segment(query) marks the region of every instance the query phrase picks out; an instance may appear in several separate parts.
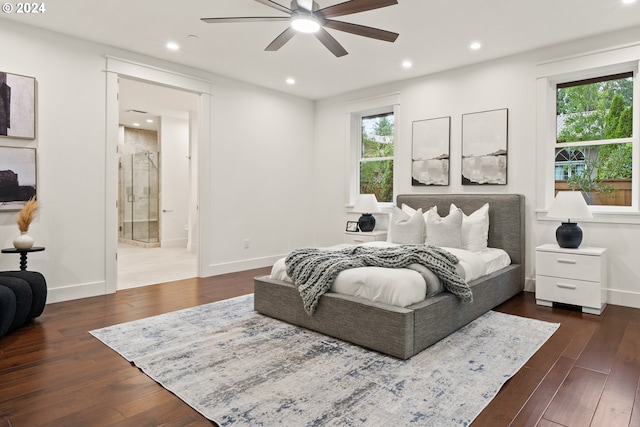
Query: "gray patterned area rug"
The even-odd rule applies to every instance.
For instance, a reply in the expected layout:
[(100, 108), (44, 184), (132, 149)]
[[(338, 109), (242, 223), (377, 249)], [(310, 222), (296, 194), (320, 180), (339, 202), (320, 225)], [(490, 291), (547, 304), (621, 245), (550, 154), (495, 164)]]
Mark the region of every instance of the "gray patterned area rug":
[(209, 419), (223, 426), (468, 426), (485, 407), (509, 378), (514, 375), (560, 325), (492, 311), (410, 359), (403, 361), (263, 316), (253, 311), (253, 294), (231, 299), (92, 331), (93, 335)]

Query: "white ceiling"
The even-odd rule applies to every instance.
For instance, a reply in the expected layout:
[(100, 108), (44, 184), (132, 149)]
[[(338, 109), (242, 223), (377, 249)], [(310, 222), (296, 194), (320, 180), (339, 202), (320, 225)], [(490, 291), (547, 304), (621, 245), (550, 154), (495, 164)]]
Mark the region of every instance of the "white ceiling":
[[(28, 15), (5, 12), (2, 17), (162, 59), (312, 99), (319, 99), (362, 88), (450, 69), (559, 43), (640, 25), (640, 2), (626, 5), (619, 0), (401, 0), (398, 5), (341, 17), (336, 19), (400, 33), (396, 43), (383, 42), (333, 30), (328, 30), (350, 53), (337, 59), (312, 35), (298, 34), (277, 52), (265, 52), (264, 48), (287, 27), (288, 22), (206, 24), (199, 19), (205, 17), (258, 16), (282, 16), (280, 12), (253, 0), (192, 0), (187, 2), (158, 0), (58, 0), (46, 3), (46, 13)], [(182, 45), (179, 51), (169, 51), (164, 46), (170, 40)], [(320, 8), (340, 3), (344, 0), (317, 0)], [(468, 46), (474, 40), (482, 41), (483, 47), (480, 51), (471, 51)], [(402, 60), (411, 60), (415, 66), (408, 70), (401, 67)], [(298, 82), (291, 87), (284, 82), (289, 76)], [(275, 1), (288, 6), (289, 1)]]

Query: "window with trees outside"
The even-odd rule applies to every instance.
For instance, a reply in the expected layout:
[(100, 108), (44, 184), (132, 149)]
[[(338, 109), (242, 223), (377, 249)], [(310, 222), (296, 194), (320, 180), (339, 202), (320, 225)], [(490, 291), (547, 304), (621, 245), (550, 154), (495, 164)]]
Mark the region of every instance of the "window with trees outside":
[(556, 135), (555, 158), (555, 191), (572, 190), (579, 190), (583, 193), (588, 204), (595, 205), (632, 206), (633, 105), (634, 81), (632, 72), (558, 84), (556, 88)]
[(379, 202), (393, 202), (393, 173), (394, 151), (394, 112), (361, 117), (361, 138), (359, 158), (359, 194), (374, 194)]

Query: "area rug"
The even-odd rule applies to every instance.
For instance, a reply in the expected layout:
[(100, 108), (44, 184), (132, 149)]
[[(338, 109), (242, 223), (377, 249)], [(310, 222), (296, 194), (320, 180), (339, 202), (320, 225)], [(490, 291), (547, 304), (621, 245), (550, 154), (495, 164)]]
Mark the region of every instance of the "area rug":
[(253, 311), (253, 295), (249, 295), (96, 330), (89, 332), (110, 347), (207, 418), (223, 426), (468, 426), (510, 377), (514, 375), (560, 325), (491, 311), (411, 359), (403, 361), (260, 315)]

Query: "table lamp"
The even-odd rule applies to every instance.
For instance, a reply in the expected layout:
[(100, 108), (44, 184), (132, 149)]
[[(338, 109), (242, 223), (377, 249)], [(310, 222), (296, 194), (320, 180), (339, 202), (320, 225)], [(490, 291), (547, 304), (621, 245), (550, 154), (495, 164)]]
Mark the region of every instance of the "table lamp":
[(563, 248), (579, 248), (583, 235), (582, 231), (576, 222), (571, 222), (571, 220), (589, 218), (593, 217), (583, 196), (580, 191), (559, 191), (555, 197), (547, 214), (547, 217), (565, 220), (556, 230), (556, 239), (559, 246)]
[(353, 209), (353, 212), (362, 213), (362, 214), (358, 221), (360, 231), (367, 232), (373, 231), (375, 227), (375, 219), (372, 214), (374, 212), (380, 212), (380, 208), (377, 200), (374, 194), (362, 194), (357, 197), (356, 203)]

